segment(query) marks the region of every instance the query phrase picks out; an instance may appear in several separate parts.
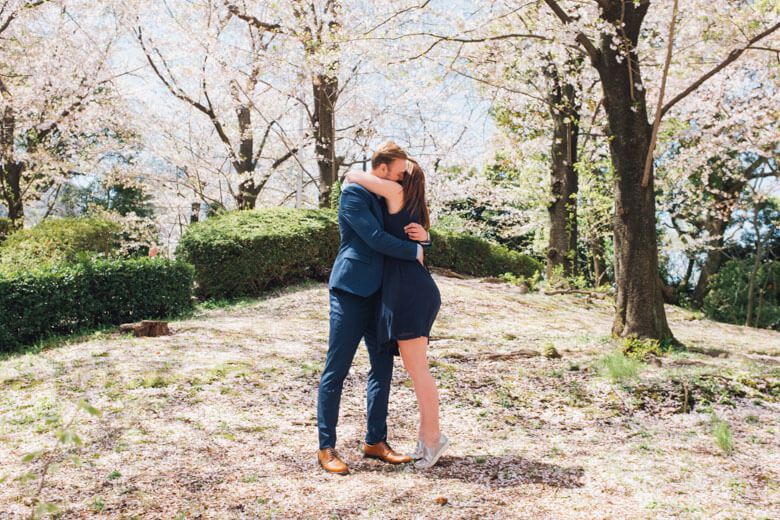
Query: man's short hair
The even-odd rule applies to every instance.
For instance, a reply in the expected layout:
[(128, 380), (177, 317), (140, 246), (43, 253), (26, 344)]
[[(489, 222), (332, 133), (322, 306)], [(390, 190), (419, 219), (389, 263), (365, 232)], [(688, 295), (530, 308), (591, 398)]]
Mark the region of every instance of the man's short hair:
[(372, 169), (376, 169), (383, 164), (389, 164), (398, 159), (407, 159), (408, 157), (407, 153), (398, 145), (393, 141), (387, 141), (376, 150), (372, 156), (371, 162), (372, 164)]

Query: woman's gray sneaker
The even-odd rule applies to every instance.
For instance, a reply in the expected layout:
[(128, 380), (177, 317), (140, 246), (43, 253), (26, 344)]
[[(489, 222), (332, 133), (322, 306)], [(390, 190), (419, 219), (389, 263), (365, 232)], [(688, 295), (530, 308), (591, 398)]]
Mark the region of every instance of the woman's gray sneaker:
[(414, 452), (406, 454), (409, 456), (414, 460), (418, 460), (422, 458), (423, 456), (423, 448), (424, 446), (422, 440), (418, 438), (416, 447), (414, 451)]
[(432, 467), (437, 462), (449, 443), (448, 437), (441, 433), (438, 445), (432, 448), (423, 445), (423, 456), (415, 462), (415, 467), (421, 469), (426, 469)]

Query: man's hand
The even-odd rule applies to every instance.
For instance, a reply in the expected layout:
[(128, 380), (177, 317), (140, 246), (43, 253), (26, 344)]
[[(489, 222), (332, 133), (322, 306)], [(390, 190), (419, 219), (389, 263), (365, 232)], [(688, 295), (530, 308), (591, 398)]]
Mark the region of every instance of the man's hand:
[(410, 239), (418, 242), (423, 241), (428, 241), (429, 237), (428, 233), (423, 226), (417, 223), (410, 223), (404, 227), (404, 230)]

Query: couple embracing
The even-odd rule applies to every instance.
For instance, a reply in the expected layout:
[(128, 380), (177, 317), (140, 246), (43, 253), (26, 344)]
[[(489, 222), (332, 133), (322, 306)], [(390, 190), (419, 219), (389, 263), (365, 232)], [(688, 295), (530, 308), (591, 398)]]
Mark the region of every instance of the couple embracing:
[[(392, 464), (414, 463), (417, 468), (429, 468), (435, 464), (448, 444), (448, 438), (440, 432), (438, 391), (429, 369), (427, 355), (428, 337), (441, 303), (439, 290), (424, 264), (424, 247), (430, 246), (428, 209), (425, 196), (425, 177), (420, 165), (393, 142), (387, 142), (372, 155), (371, 173), (349, 172), (343, 184), (338, 213), (340, 247), (329, 280), (330, 314), (329, 348), (319, 386), (317, 420), (319, 436), (318, 462), (327, 472), (345, 475), (350, 470), (336, 451), (336, 431), (343, 385), (361, 339), (365, 340), (371, 366), (367, 386), (367, 431), (362, 447), (363, 455)], [(414, 384), (420, 416), (417, 446), (412, 454), (399, 454), (389, 446), (387, 439), (387, 414), (394, 359), (399, 354)]]

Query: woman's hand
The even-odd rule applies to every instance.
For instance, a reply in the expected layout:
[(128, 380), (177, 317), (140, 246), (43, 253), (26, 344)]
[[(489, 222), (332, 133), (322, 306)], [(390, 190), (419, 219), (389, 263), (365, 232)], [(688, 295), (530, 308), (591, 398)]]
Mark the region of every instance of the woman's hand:
[(417, 223), (410, 223), (405, 226), (404, 230), (410, 239), (418, 242), (423, 241), (429, 240), (428, 233), (423, 226)]

